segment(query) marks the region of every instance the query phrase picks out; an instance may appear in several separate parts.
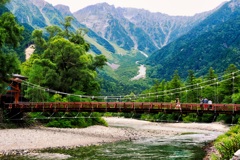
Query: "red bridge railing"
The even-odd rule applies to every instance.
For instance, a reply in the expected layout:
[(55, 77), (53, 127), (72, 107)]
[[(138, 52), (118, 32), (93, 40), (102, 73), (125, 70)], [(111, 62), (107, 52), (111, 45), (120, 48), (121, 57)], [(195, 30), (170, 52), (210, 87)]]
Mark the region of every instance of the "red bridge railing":
[(207, 105), (209, 104), (202, 105), (195, 103), (182, 103), (180, 107), (176, 107), (176, 103), (154, 102), (21, 102), (17, 103), (5, 103), (5, 109), (10, 110), (18, 110), (24, 112), (123, 112), (128, 113), (132, 112), (139, 113), (146, 113), (144, 112), (152, 113), (156, 113), (160, 112), (171, 113), (177, 112), (184, 113), (208, 113), (231, 114), (240, 114), (240, 104), (215, 104)]

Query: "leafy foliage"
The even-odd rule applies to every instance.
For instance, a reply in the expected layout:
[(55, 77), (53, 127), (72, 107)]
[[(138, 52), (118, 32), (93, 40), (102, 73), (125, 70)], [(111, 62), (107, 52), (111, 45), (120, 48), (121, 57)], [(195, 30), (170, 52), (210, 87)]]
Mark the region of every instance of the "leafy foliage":
[(22, 39), (21, 33), (23, 32), (23, 27), (20, 26), (15, 20), (15, 18), (13, 14), (9, 13), (5, 12), (7, 13), (3, 13), (0, 18), (1, 29), (0, 31), (1, 35), (0, 46), (1, 47), (4, 45), (11, 45), (15, 47), (17, 47), (19, 45), (19, 41), (23, 40)]
[(223, 135), (219, 136), (215, 142), (214, 141), (214, 145), (218, 151), (221, 157), (219, 158), (224, 159), (231, 159), (236, 151), (240, 148), (240, 126), (238, 125), (231, 127), (230, 130)]
[[(21, 62), (25, 61), (25, 53), (24, 53), (26, 48), (31, 44), (31, 33), (33, 30), (33, 28), (29, 25), (25, 23), (20, 25), (24, 27), (24, 29), (21, 34), (22, 37), (17, 46), (17, 47), (12, 46), (14, 45), (3, 45), (2, 50), (5, 53), (9, 52), (13, 53), (15, 52), (18, 56), (18, 57)], [(4, 13), (9, 13), (9, 11), (5, 6), (1, 6), (0, 9), (0, 15), (2, 15)], [(19, 22), (16, 21), (16, 23), (20, 26)], [(18, 73), (20, 72), (15, 72)], [(15, 17), (14, 19), (16, 19)]]
[(23, 65), (23, 73), (26, 74), (31, 82), (39, 84), (42, 86), (49, 87), (52, 89), (64, 92), (71, 93), (77, 90), (84, 92), (90, 95), (98, 93), (99, 87), (99, 83), (96, 79), (97, 75), (96, 69), (101, 67), (105, 65), (106, 59), (103, 55), (100, 55), (95, 57), (85, 52), (89, 49), (89, 45), (84, 41), (83, 36), (84, 33), (80, 30), (75, 33), (71, 32), (68, 27), (71, 27), (71, 19), (68, 17), (66, 17), (66, 21), (63, 23), (65, 30), (61, 30), (59, 27), (55, 26), (48, 27), (46, 28), (49, 35), (47, 42), (43, 37), (42, 31), (36, 29), (33, 33), (34, 40), (36, 45), (36, 52), (44, 52), (38, 56), (34, 56), (32, 61), (32, 57), (27, 61)]
[(23, 39), (20, 43), (19, 47), (18, 47), (15, 49), (14, 49), (19, 57), (19, 59), (22, 63), (23, 62), (26, 60), (25, 50), (28, 46), (29, 47), (30, 44), (32, 44), (32, 31), (34, 30), (30, 25), (26, 24), (21, 24), (24, 26), (24, 30), (22, 34), (23, 38)]
[[(103, 125), (107, 126), (107, 125), (106, 121), (103, 118), (102, 119), (100, 114), (95, 112), (96, 113), (78, 113), (80, 114), (74, 113), (68, 113), (67, 115), (65, 114), (60, 114), (59, 117), (63, 117), (64, 118), (54, 120), (50, 120), (46, 125), (47, 127), (51, 127), (68, 128), (77, 128), (81, 127), (82, 128), (94, 125)], [(72, 117), (76, 117), (77, 118), (72, 118)], [(65, 118), (67, 119), (64, 119)]]
[[(9, 80), (8, 79), (9, 74), (14, 73), (19, 73), (20, 62), (19, 61), (15, 53), (7, 48), (10, 47), (17, 47), (22, 39), (21, 35), (23, 31), (23, 27), (18, 24), (15, 20), (15, 19), (14, 15), (9, 12), (4, 12), (0, 17), (0, 62), (1, 66), (0, 71), (0, 91), (2, 91), (4, 87), (4, 85), (3, 81)], [(4, 0), (2, 3), (5, 2)]]

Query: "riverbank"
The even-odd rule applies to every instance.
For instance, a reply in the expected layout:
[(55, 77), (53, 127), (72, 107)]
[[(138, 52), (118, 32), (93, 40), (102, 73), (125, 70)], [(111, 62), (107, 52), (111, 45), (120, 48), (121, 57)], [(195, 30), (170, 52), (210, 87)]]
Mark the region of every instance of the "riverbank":
[[(197, 123), (156, 123), (132, 119), (119, 118), (113, 117), (105, 118), (110, 127), (98, 126), (92, 126), (87, 128), (77, 129), (65, 129), (53, 128), (39, 127), (23, 129), (4, 129), (0, 130), (0, 154), (11, 154), (13, 153), (18, 154), (19, 152), (28, 154), (27, 153), (41, 149), (48, 148), (69, 148), (92, 145), (97, 145), (105, 143), (126, 140), (133, 140), (142, 138), (147, 137), (173, 137), (179, 135), (192, 134), (196, 134), (201, 135), (195, 138), (197, 139), (195, 140), (205, 142), (213, 140), (219, 135), (227, 131), (229, 128), (228, 126), (218, 123), (205, 124)], [(200, 138), (203, 134), (204, 138)]]

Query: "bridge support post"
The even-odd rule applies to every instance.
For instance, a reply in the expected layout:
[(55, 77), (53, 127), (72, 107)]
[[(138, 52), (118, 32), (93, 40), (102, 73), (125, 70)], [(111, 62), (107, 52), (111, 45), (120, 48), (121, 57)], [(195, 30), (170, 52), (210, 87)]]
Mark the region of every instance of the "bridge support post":
[(4, 109), (0, 108), (0, 123), (3, 123), (3, 110)]

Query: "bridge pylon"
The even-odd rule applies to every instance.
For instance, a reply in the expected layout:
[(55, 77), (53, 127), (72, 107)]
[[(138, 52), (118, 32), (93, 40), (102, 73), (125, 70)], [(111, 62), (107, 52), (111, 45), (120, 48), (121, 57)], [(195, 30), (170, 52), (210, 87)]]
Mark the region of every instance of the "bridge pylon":
[[(3, 123), (5, 117), (4, 116), (4, 111), (8, 109), (5, 106), (6, 103), (12, 103), (16, 104), (19, 103), (21, 95), (21, 85), (22, 81), (28, 79), (28, 78), (18, 74), (12, 74), (12, 77), (7, 80), (4, 80), (4, 82), (8, 84), (8, 86), (6, 90), (6, 94), (0, 94), (0, 123)], [(14, 111), (10, 111), (12, 112), (13, 115), (14, 113)]]
[(3, 110), (4, 109), (0, 108), (0, 123), (3, 123)]
[(1, 104), (4, 103), (19, 103), (19, 100), (21, 96), (21, 85), (22, 81), (28, 79), (28, 78), (18, 74), (13, 74), (11, 78), (8, 80), (4, 82), (8, 83), (7, 92), (5, 95), (0, 95)]

